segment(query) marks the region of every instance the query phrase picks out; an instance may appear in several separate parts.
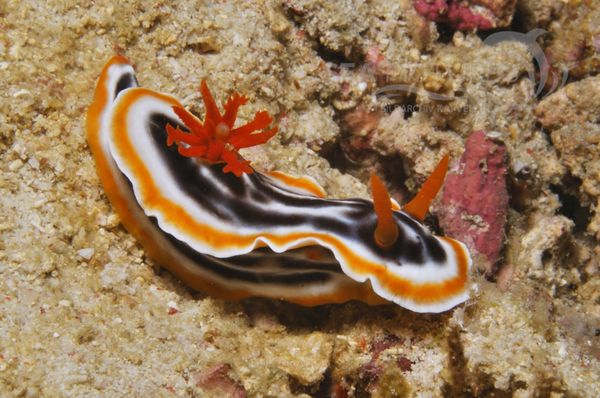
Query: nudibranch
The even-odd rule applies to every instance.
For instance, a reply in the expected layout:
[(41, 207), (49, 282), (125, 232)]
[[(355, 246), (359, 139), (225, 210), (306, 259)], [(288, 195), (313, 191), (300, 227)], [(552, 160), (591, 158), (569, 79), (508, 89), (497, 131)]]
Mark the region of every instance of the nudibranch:
[(422, 223), (429, 204), (441, 186), (448, 164), (447, 155), (413, 200), (402, 208), (390, 198), (382, 181), (373, 174), (371, 181), (374, 200), (327, 198), (323, 189), (310, 177), (296, 178), (281, 172), (261, 173), (240, 156), (238, 149), (264, 143), (277, 132), (267, 112), (260, 112), (247, 124), (235, 127), (238, 108), (248, 100), (236, 93), (225, 102), (222, 114), (204, 82), (200, 85), (206, 113), (203, 121), (187, 111), (175, 98), (140, 87), (132, 66), (124, 56), (114, 56), (102, 70), (87, 117), (88, 139), (105, 192), (126, 228), (140, 241), (149, 255), (191, 287), (224, 299), (239, 299), (254, 296), (282, 299), (307, 306), (358, 300), (373, 304), (392, 302), (416, 312), (443, 312), (468, 299), (471, 258), (465, 245), (453, 239), (432, 235)]

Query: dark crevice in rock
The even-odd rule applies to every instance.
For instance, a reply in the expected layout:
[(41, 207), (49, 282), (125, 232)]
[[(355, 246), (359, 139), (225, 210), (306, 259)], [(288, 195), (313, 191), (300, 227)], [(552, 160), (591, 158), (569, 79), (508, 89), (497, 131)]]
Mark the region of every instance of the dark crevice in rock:
[(320, 58), (325, 62), (340, 66), (341, 67), (342, 65), (349, 66), (354, 64), (354, 61), (350, 60), (343, 54), (339, 52), (333, 51), (332, 49), (328, 48), (317, 41), (315, 50)]
[(292, 393), (296, 395), (306, 394), (314, 398), (327, 398), (331, 396), (331, 392), (333, 388), (332, 380), (331, 375), (331, 370), (327, 369), (322, 380), (308, 385), (302, 384), (299, 380), (292, 376), (288, 374), (289, 382), (289, 386)]
[(443, 397), (459, 397), (466, 396), (467, 361), (464, 355), (464, 351), (460, 337), (460, 333), (458, 329), (455, 329), (451, 331), (447, 341), (449, 354), (448, 360), (449, 380), (446, 381), (442, 388)]
[(373, 166), (378, 162), (379, 156), (376, 151), (368, 147), (368, 143), (362, 142), (368, 138), (355, 136), (342, 132), (339, 139), (336, 142), (319, 152), (319, 155), (327, 160), (332, 168), (338, 169), (340, 172), (355, 175), (365, 167)]
[(444, 397), (451, 398), (510, 398), (514, 396), (514, 391), (526, 388), (527, 384), (523, 381), (515, 380), (514, 374), (510, 376), (509, 387), (507, 390), (498, 389), (494, 385), (494, 378), (480, 369), (471, 372), (468, 368), (468, 362), (464, 353), (464, 348), (460, 336), (460, 331), (456, 328), (450, 332), (448, 339), (449, 361), (448, 365), (449, 373), (449, 378), (442, 387), (442, 393)]
[(581, 233), (585, 231), (591, 219), (591, 211), (589, 206), (584, 206), (579, 199), (574, 194), (578, 191), (581, 184), (580, 180), (572, 177), (570, 178), (566, 178), (561, 185), (551, 185), (550, 187), (553, 192), (558, 195), (561, 203), (559, 211), (560, 214), (572, 220), (575, 224), (574, 233)]
[(336, 169), (343, 173), (347, 173), (353, 169), (357, 169), (361, 167), (351, 160), (345, 152), (343, 148), (344, 143), (342, 142), (345, 138), (340, 138), (338, 141), (318, 153), (320, 156), (328, 161), (331, 167)]
[[(297, 331), (309, 331), (325, 328), (330, 318), (331, 311), (333, 307), (332, 305), (324, 305), (312, 307), (306, 307), (291, 303), (262, 298), (251, 298), (240, 301), (246, 315), (251, 319), (263, 317), (274, 317), (278, 323), (285, 326), (290, 332)], [(235, 307), (232, 311), (236, 311)]]
[(446, 44), (450, 44), (452, 41), (454, 34), (457, 30), (444, 23), (437, 23), (437, 28), (439, 36), (438, 41), (441, 43)]
[(522, 10), (520, 10), (518, 6), (517, 7), (513, 16), (512, 22), (509, 28), (507, 29), (509, 30), (522, 33), (526, 33), (530, 30), (525, 26), (525, 18), (522, 12)]

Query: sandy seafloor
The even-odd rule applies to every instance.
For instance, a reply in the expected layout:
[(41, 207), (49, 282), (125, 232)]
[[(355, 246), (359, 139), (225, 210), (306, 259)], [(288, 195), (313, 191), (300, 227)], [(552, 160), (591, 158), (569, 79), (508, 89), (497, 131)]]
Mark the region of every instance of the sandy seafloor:
[[(515, 43), (485, 46), (482, 35), (456, 32), (419, 17), (409, 1), (250, 1), (112, 2), (2, 0), (0, 8), (0, 397), (309, 397), (600, 397), (600, 332), (599, 219), (594, 211), (600, 195), (599, 141), (600, 83), (592, 62), (574, 71), (565, 87), (541, 102), (532, 95), (535, 84), (528, 76), (532, 61), (525, 46)], [(197, 86), (205, 78), (219, 99), (236, 90), (251, 97), (240, 118), (247, 119), (261, 108), (280, 117), (280, 133), (265, 146), (245, 152), (257, 169), (312, 175), (332, 197), (368, 197), (368, 172), (381, 171), (398, 200), (405, 201), (427, 177), (444, 149), (457, 161), (471, 132), (482, 129), (506, 145), (508, 156), (508, 192), (511, 199), (501, 259), (485, 278), (475, 270), (471, 299), (453, 310), (437, 315), (417, 314), (393, 305), (372, 307), (357, 302), (308, 308), (261, 298), (232, 303), (193, 292), (153, 262), (120, 224), (103, 192), (85, 137), (85, 116), (101, 66), (117, 52), (133, 60), (141, 85), (177, 96), (193, 111), (203, 113)], [(561, 29), (575, 29), (600, 47), (597, 28), (576, 18), (598, 11), (595, 2), (557, 2), (571, 8), (539, 19), (552, 33), (553, 46), (560, 47)], [(404, 84), (456, 97), (455, 103), (436, 109), (420, 91), (388, 102), (374, 96), (377, 89), (389, 84)], [(441, 210), (438, 202), (427, 222), (434, 228)], [(402, 106), (418, 104), (422, 110), (403, 114)], [(535, 28), (535, 14), (520, 29)], [(519, 1), (520, 10), (533, 2)], [(475, 269), (484, 269), (477, 256)]]

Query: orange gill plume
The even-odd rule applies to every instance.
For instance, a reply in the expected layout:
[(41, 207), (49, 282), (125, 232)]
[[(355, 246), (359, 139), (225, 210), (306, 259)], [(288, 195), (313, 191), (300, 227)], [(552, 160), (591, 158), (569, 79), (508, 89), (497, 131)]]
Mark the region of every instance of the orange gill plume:
[(223, 171), (232, 173), (239, 177), (243, 174), (254, 172), (247, 161), (242, 158), (237, 150), (263, 144), (275, 135), (278, 127), (267, 129), (274, 119), (265, 111), (257, 112), (252, 120), (246, 124), (238, 127), (234, 127), (239, 108), (247, 102), (247, 98), (237, 93), (233, 93), (223, 106), (224, 114), (221, 113), (204, 79), (199, 87), (201, 92), (206, 111), (203, 123), (182, 107), (174, 106), (173, 110), (188, 129), (189, 133), (167, 124), (167, 145), (177, 144), (179, 153), (183, 156), (190, 157), (199, 157), (211, 162), (222, 162), (226, 164)]

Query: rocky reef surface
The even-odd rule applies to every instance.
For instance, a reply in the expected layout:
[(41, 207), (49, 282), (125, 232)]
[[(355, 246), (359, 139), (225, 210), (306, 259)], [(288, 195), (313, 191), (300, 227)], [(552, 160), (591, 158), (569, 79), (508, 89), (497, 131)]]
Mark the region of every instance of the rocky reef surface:
[[(287, 0), (196, 2), (24, 1), (0, 1), (0, 395), (4, 397), (70, 396), (290, 397), (597, 397), (600, 393), (600, 113), (600, 2), (555, 0), (442, 0), (348, 1)], [(135, 63), (141, 84), (177, 96), (192, 111), (202, 114), (198, 84), (205, 78), (220, 99), (237, 90), (251, 99), (239, 117), (246, 120), (262, 108), (277, 116), (281, 131), (266, 145), (244, 152), (257, 168), (313, 176), (332, 197), (368, 197), (367, 180), (372, 170), (384, 177), (395, 199), (408, 201), (446, 152), (452, 160), (448, 181), (425, 223), (434, 231), (458, 237), (470, 245), (475, 261), (471, 300), (444, 314), (419, 315), (392, 305), (372, 307), (357, 302), (308, 308), (259, 298), (235, 302), (221, 301), (190, 290), (155, 264), (121, 226), (101, 188), (85, 138), (85, 116), (101, 66), (114, 54), (124, 54)], [(511, 30), (512, 36), (493, 36)]]

